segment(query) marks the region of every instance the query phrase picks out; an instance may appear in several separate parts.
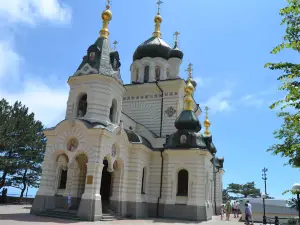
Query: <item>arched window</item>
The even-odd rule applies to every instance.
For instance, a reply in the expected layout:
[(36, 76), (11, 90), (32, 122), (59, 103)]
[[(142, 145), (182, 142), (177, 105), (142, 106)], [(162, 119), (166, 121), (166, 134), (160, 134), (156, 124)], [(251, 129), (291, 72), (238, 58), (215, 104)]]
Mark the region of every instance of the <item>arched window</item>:
[(155, 70), (155, 79), (156, 81), (160, 80), (160, 67), (156, 67)]
[(139, 68), (136, 68), (136, 72), (135, 70), (136, 74), (136, 82), (140, 81), (139, 80)]
[(87, 111), (87, 94), (83, 94), (79, 99), (78, 103), (77, 116), (78, 117), (84, 117), (86, 115)]
[(170, 79), (170, 72), (168, 68), (166, 71), (167, 80), (169, 77)]
[(117, 120), (116, 116), (117, 110), (117, 101), (114, 99), (113, 98), (112, 103), (110, 110), (110, 114), (109, 116), (110, 120), (112, 123), (116, 123), (117, 121), (115, 120)]
[(177, 196), (188, 196), (188, 171), (184, 169), (183, 169), (178, 172), (177, 190)]
[(141, 193), (144, 194), (145, 194), (146, 191), (145, 190), (146, 177), (145, 174), (146, 176), (145, 172), (145, 168), (143, 168), (142, 175), (142, 180)]
[(57, 188), (62, 189), (66, 189), (67, 177), (67, 172), (69, 171), (62, 169), (61, 170), (60, 178), (59, 187)]
[(145, 83), (149, 81), (149, 73), (150, 67), (148, 66), (146, 66), (144, 70), (144, 81)]

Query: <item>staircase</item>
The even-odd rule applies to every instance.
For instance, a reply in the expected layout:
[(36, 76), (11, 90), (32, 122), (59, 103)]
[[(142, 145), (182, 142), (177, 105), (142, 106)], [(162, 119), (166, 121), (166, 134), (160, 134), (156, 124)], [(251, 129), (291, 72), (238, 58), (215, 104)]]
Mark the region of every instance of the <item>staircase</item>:
[(63, 219), (70, 220), (81, 221), (85, 221), (77, 216), (77, 210), (70, 210), (68, 211), (64, 209), (55, 209), (53, 210), (48, 210), (37, 213), (36, 215), (40, 216), (51, 217)]
[(105, 202), (103, 202), (102, 205), (102, 217), (101, 221), (112, 221), (117, 220), (119, 219), (116, 214), (111, 208), (110, 210), (109, 204)]

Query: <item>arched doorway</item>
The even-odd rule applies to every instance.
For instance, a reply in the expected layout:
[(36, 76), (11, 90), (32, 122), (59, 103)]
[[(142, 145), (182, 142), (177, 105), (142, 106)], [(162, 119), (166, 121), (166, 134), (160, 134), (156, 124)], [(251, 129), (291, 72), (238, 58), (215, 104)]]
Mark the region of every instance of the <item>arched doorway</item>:
[(106, 159), (104, 159), (103, 162), (104, 167), (103, 167), (101, 183), (100, 193), (103, 205), (104, 204), (108, 204), (111, 194), (111, 174), (112, 173), (108, 172), (108, 160)]

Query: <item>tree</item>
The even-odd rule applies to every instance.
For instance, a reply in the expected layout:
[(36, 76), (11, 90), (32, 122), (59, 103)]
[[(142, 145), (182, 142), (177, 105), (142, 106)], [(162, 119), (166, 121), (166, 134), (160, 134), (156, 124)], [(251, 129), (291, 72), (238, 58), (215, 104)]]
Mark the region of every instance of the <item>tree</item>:
[(223, 202), (226, 202), (231, 200), (232, 198), (229, 194), (227, 189), (223, 189), (222, 192), (222, 198)]
[[(41, 122), (34, 119), (34, 113), (28, 113), (28, 108), (20, 102), (16, 102), (14, 105), (9, 107), (6, 101), (3, 98), (0, 103), (0, 118), (1, 116), (4, 122), (0, 126), (0, 137), (1, 135), (0, 143), (1, 165), (0, 170), (2, 170), (2, 182), (7, 186), (12, 186), (21, 189), (21, 193), (20, 197), (22, 198), (27, 186), (38, 187), (39, 183), (39, 177), (41, 173), (41, 162), (42, 164), (45, 149), (46, 141), (43, 131), (43, 126)], [(3, 165), (2, 161), (7, 163)], [(3, 111), (7, 113), (1, 113)], [(6, 110), (1, 110), (2, 109), (8, 109)]]
[(260, 197), (260, 189), (257, 189), (255, 186), (255, 182), (249, 182), (245, 184), (240, 184), (232, 183), (228, 185), (227, 191), (236, 195), (241, 195), (245, 198), (250, 197)]
[(298, 200), (295, 198), (291, 198), (293, 199), (288, 200), (287, 205), (288, 203), (288, 206), (292, 208), (297, 210), (298, 212), (299, 210)]
[[(277, 63), (268, 63), (264, 66), (272, 70), (281, 71), (282, 75), (277, 78), (282, 84), (279, 90), (284, 91), (286, 94), (284, 98), (272, 104), (269, 108), (273, 109), (276, 107), (280, 109), (280, 113), (278, 113), (278, 117), (283, 118), (283, 123), (281, 127), (274, 132), (274, 137), (280, 141), (280, 144), (275, 144), (267, 150), (271, 152), (275, 155), (279, 155), (282, 157), (286, 157), (289, 159), (287, 164), (291, 165), (294, 167), (300, 167), (300, 136), (299, 138), (300, 130), (300, 84), (299, 80), (300, 76), (300, 64), (289, 62), (281, 62)], [(298, 53), (300, 52), (300, 2), (297, 0), (287, 0), (287, 6), (280, 10), (280, 15), (283, 17), (281, 25), (286, 25), (286, 32), (283, 38), (283, 42), (274, 48), (271, 52), (271, 54), (276, 54), (280, 52), (284, 49), (290, 49)]]

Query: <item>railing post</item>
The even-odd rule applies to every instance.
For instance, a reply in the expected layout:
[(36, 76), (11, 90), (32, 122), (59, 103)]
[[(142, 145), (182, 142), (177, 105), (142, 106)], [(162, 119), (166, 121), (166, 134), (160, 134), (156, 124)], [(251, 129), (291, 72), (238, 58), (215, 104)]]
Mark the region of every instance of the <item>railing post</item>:
[(279, 220), (277, 216), (275, 216), (275, 225), (279, 225)]

